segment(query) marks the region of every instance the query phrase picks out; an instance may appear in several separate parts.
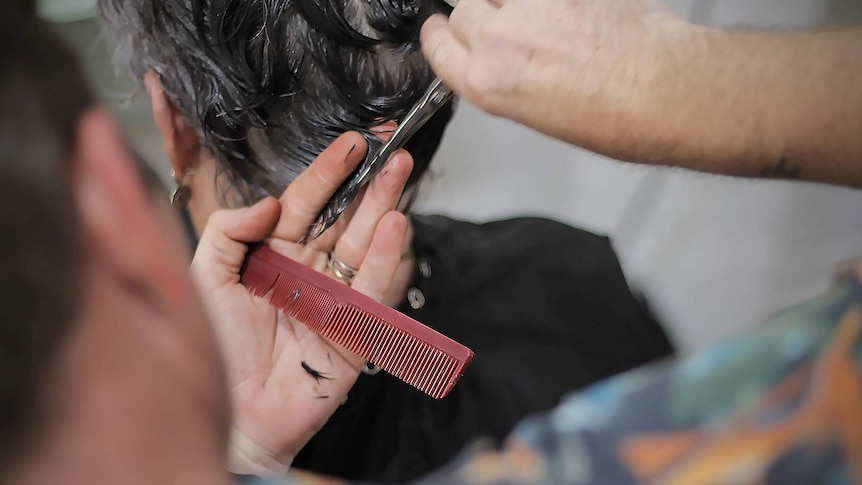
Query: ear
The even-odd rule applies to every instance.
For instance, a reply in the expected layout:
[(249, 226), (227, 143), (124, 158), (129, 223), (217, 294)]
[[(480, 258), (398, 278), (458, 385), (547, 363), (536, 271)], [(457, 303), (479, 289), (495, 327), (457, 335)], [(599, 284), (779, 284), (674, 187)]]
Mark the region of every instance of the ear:
[(197, 166), (201, 147), (200, 140), (197, 134), (190, 126), (184, 117), (168, 98), (161, 80), (154, 71), (148, 71), (144, 77), (144, 83), (150, 97), (154, 120), (162, 136), (165, 151), (177, 179), (182, 180), (184, 175), (191, 169)]
[(186, 276), (181, 252), (174, 250), (164, 228), (160, 226), (151, 207), (149, 198), (132, 160), (125, 148), (115, 122), (102, 110), (96, 109), (84, 115), (80, 121), (74, 161), (74, 195), (86, 243), (87, 256), (98, 264), (107, 265), (111, 272), (125, 283), (166, 304), (184, 301), (189, 295), (191, 285)]

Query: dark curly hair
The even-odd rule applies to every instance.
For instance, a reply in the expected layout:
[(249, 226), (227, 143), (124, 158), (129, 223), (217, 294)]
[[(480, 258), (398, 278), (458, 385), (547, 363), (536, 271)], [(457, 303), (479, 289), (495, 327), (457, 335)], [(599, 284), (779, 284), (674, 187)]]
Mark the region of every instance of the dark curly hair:
[[(219, 162), (219, 174), (225, 174), (246, 204), (268, 195), (277, 195), (340, 134), (351, 129), (363, 133), (373, 151), (380, 143), (369, 128), (382, 122), (401, 119), (424, 92), (435, 76), (419, 50), (420, 25), (431, 13), (451, 10), (442, 0), (99, 0), (98, 6), (104, 25), (117, 41), (120, 54), (138, 80), (150, 69), (159, 75), (170, 99), (190, 122)], [(451, 104), (440, 111), (406, 146), (415, 159), (414, 171), (408, 184), (415, 184), (430, 162), (452, 113)]]

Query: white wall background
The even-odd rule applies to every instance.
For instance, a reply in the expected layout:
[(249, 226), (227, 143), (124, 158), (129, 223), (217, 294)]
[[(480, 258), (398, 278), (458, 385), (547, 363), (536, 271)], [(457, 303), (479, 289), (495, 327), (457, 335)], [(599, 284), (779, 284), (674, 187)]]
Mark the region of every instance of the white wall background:
[[(683, 349), (691, 350), (756, 323), (759, 319), (788, 305), (825, 290), (838, 263), (862, 255), (862, 192), (807, 184), (739, 180), (630, 165), (610, 161), (554, 141), (509, 122), (488, 116), (462, 103), (433, 167), (438, 177), (426, 186), (419, 208), (424, 212), (438, 212), (478, 221), (528, 214), (543, 215), (611, 236), (632, 284), (646, 294)], [(862, 0), (666, 0), (678, 13), (699, 23), (790, 28), (862, 21)], [(85, 54), (89, 72), (108, 103), (114, 105), (137, 149), (155, 164), (165, 178), (169, 174), (144, 96), (125, 106), (117, 102), (130, 92), (128, 86), (118, 88), (103, 45), (99, 48), (97, 28), (91, 20), (60, 26)], [(91, 15), (93, 0), (44, 0), (44, 14), (61, 22)]]
[[(611, 236), (632, 284), (648, 296), (662, 320), (666, 322), (681, 348), (690, 351), (756, 323), (759, 319), (827, 288), (838, 263), (862, 255), (862, 192), (809, 184), (740, 180), (609, 162), (591, 154), (554, 141), (512, 123), (487, 116), (468, 104), (462, 104), (435, 162), (436, 178), (428, 185), (419, 209), (424, 212), (440, 212), (479, 221), (525, 214), (544, 215)], [(677, 0), (668, 2), (677, 12), (699, 23), (724, 26), (803, 27), (862, 20), (862, 0)]]

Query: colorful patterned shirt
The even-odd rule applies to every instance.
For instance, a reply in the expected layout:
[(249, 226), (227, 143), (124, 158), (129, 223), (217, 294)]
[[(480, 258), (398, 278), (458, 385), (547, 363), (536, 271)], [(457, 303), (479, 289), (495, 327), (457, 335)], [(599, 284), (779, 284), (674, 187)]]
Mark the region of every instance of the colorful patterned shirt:
[(515, 429), (501, 450), (481, 443), (464, 452), (460, 460), (418, 482), (423, 485), (582, 484), (616, 484), (639, 483), (657, 485), (728, 484), (832, 485), (862, 483), (862, 265), (848, 273), (825, 295), (776, 316), (750, 332), (682, 360), (654, 365), (606, 381), (565, 399), (554, 411), (525, 420)]

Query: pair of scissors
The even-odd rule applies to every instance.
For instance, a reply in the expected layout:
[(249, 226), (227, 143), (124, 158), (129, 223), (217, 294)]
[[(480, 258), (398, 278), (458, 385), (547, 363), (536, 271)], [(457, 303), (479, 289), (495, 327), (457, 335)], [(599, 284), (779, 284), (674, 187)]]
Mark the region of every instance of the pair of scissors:
[(312, 225), (304, 241), (309, 241), (315, 239), (331, 226), (354, 199), (360, 188), (365, 185), (378, 173), (397, 150), (402, 148), (433, 115), (453, 97), (453, 92), (438, 76), (432, 83), (420, 100), (416, 103), (401, 122), (390, 138), (375, 152), (371, 158), (366, 160), (353, 175), (343, 183), (329, 199)]
[[(333, 225), (338, 218), (354, 199), (360, 188), (366, 184), (382, 169), (394, 152), (403, 147), (428, 120), (453, 97), (454, 93), (438, 76), (431, 84), (423, 96), (412, 108), (401, 122), (391, 137), (375, 152), (371, 158), (366, 160), (352, 176), (343, 183), (329, 199), (310, 228), (302, 242), (310, 241), (317, 238), (327, 229)], [(453, 8), (457, 6), (459, 0), (443, 0)]]

